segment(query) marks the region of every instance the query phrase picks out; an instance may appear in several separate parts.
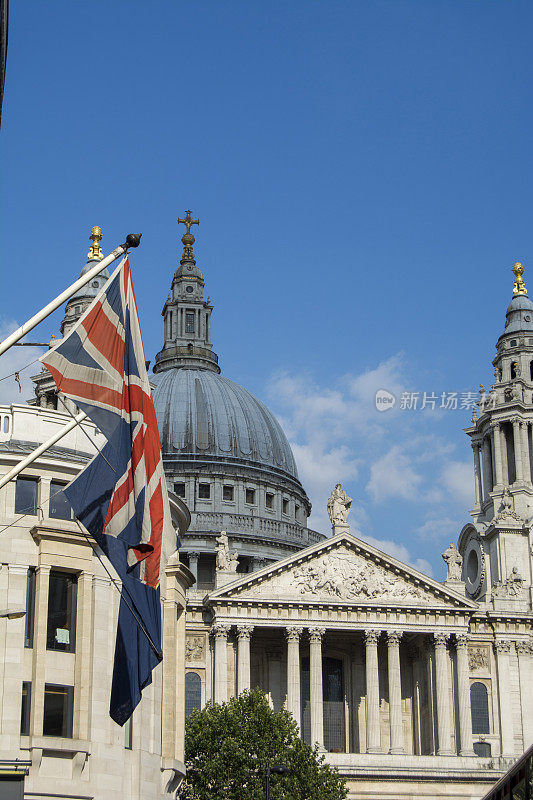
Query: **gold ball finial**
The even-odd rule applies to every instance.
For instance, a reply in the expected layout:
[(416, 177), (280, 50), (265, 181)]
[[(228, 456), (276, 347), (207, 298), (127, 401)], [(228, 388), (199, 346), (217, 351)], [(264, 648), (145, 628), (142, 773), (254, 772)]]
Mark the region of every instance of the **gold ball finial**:
[(512, 270), (515, 275), (515, 281), (513, 289), (513, 295), (517, 296), (522, 295), (527, 295), (527, 289), (525, 285), (524, 281), (522, 277), (524, 270), (524, 268), (521, 262), (516, 262)]
[(95, 260), (101, 261), (103, 258), (103, 253), (101, 248), (99, 244), (102, 238), (102, 230), (100, 226), (93, 226), (89, 237), (93, 242), (91, 246), (87, 255), (88, 261)]

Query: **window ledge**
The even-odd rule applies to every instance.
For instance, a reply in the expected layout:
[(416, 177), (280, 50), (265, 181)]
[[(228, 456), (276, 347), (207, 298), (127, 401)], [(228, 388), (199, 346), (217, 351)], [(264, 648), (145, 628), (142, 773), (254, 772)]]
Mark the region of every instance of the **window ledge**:
[(21, 736), (20, 743), (20, 750), (32, 750), (36, 749), (66, 753), (85, 753), (90, 756), (91, 750), (91, 742), (88, 740), (80, 740), (60, 737), (44, 736)]

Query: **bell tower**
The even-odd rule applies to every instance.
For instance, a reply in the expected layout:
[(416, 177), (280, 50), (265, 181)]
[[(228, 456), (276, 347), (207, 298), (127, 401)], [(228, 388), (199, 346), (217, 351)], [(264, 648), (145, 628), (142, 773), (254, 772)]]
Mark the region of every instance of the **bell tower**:
[(209, 299), (203, 299), (204, 279), (201, 270), (197, 267), (193, 248), (195, 238), (191, 231), (191, 227), (200, 223), (191, 217), (191, 211), (187, 211), (185, 218), (178, 218), (178, 222), (186, 225), (186, 231), (182, 237), (183, 251), (179, 266), (174, 274), (170, 292), (162, 312), (164, 319), (164, 344), (162, 350), (155, 356), (154, 373), (177, 367), (211, 370), (220, 373), (217, 355), (212, 351), (211, 334), (211, 315), (213, 308)]
[(517, 262), (513, 268), (515, 279), (512, 299), (507, 309), (505, 328), (497, 342), (494, 360), (494, 382), (488, 392), (480, 385), (480, 399), (472, 415), (472, 425), (464, 431), (470, 436), (474, 455), (475, 504), (471, 513), (475, 524), (466, 525), (460, 536), (459, 547), (463, 560), (463, 577), (467, 592), (472, 598), (492, 604), (497, 609), (528, 610), (532, 608), (532, 548), (531, 525), (533, 520), (532, 443), (533, 408), (533, 302), (529, 299), (523, 276), (523, 265)]

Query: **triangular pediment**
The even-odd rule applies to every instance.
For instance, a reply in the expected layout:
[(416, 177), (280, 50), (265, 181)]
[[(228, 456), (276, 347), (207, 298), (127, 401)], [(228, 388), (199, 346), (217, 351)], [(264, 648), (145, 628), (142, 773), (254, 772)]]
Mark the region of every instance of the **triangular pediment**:
[(267, 567), (210, 593), (209, 598), (210, 602), (248, 599), (311, 603), (316, 602), (349, 605), (450, 607), (468, 609), (477, 608), (476, 604), (431, 578), (349, 534), (340, 534), (301, 551), (295, 555)]

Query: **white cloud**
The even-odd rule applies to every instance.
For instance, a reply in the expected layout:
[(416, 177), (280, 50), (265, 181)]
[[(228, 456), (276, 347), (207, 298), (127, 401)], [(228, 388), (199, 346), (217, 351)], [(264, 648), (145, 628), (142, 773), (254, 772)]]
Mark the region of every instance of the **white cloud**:
[(471, 462), (449, 461), (444, 467), (442, 471), (442, 482), (449, 491), (456, 502), (461, 504), (466, 508), (470, 508), (474, 502), (474, 474)]
[(366, 487), (375, 502), (380, 502), (389, 498), (399, 498), (413, 501), (419, 499), (420, 495), (419, 488), (422, 482), (422, 476), (414, 469), (412, 459), (399, 446), (395, 445), (384, 455), (372, 464), (370, 470), (370, 479)]
[[(24, 403), (34, 395), (34, 385), (29, 377), (41, 371), (41, 364), (35, 363), (23, 369), (45, 352), (42, 348), (30, 347), (17, 347), (13, 346), (0, 357), (0, 379), (6, 378), (0, 381), (0, 403), (4, 404), (17, 403)], [(12, 320), (2, 319), (0, 323), (0, 340), (2, 340), (19, 327), (18, 323)], [(21, 389), (11, 374), (16, 371), (20, 371), (20, 377)]]
[(424, 524), (419, 527), (416, 532), (420, 538), (431, 540), (444, 546), (444, 547), (451, 542), (455, 542), (462, 527), (462, 525), (459, 519), (454, 519), (449, 516), (439, 514), (437, 510), (429, 514)]

